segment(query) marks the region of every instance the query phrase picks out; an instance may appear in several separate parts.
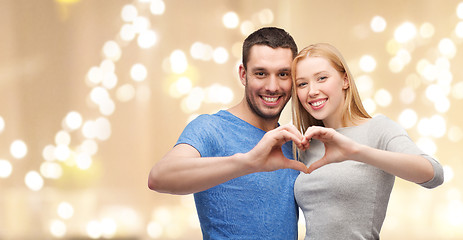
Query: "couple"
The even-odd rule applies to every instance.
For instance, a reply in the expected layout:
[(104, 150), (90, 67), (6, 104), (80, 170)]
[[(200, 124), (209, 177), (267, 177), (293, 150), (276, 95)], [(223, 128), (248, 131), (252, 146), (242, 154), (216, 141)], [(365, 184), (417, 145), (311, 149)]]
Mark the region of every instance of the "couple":
[[(239, 76), (246, 90), (243, 99), (238, 105), (211, 115), (201, 115), (187, 125), (176, 144), (150, 171), (148, 184), (150, 189), (160, 192), (175, 194), (188, 194), (193, 193), (204, 239), (297, 239), (298, 206), (302, 209), (306, 222), (306, 239), (379, 239), (380, 230), (385, 217), (388, 201), (396, 176), (428, 188), (435, 187), (443, 183), (443, 168), (437, 161), (420, 151), (400, 126), (383, 115), (371, 118), (363, 107), (352, 76), (341, 54), (330, 44), (317, 44), (308, 46), (298, 54), (296, 45), (292, 37), (283, 29), (268, 27), (258, 30), (247, 37), (243, 44), (242, 63), (239, 68)], [(278, 121), (281, 111), (292, 96), (294, 125), (279, 126)]]

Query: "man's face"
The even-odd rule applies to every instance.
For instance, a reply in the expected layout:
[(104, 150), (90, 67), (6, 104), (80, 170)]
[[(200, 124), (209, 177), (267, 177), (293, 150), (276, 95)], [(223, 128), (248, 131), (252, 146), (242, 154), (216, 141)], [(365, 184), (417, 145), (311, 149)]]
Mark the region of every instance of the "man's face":
[(270, 47), (262, 45), (256, 45), (251, 48), (247, 65), (247, 70), (244, 70), (244, 67), (240, 67), (240, 77), (242, 82), (245, 87), (245, 94), (247, 102), (252, 112), (258, 116), (265, 119), (278, 119), (284, 107), (291, 97), (291, 89), (292, 85), (291, 74), (292, 51), (288, 48), (278, 48), (274, 49)]

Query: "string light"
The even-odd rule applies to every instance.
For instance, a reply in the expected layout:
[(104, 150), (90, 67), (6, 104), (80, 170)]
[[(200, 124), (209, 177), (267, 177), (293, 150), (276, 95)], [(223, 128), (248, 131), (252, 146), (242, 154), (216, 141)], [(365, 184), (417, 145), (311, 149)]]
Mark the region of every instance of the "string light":
[[(126, 5), (122, 8), (121, 15), (123, 24), (115, 40), (106, 41), (102, 49), (103, 59), (101, 65), (91, 67), (85, 77), (85, 82), (90, 89), (89, 98), (93, 104), (97, 105), (100, 116), (92, 120), (82, 116), (84, 112), (70, 111), (63, 120), (62, 127), (55, 135), (55, 144), (46, 145), (42, 151), (43, 162), (40, 166), (40, 171), (29, 171), (24, 178), (27, 187), (33, 191), (40, 191), (45, 183), (43, 178), (60, 179), (64, 173), (61, 163), (72, 158), (76, 164), (72, 166), (82, 170), (89, 170), (93, 165), (99, 142), (108, 140), (111, 136), (111, 123), (109, 118), (116, 110), (117, 102), (126, 102), (136, 99), (149, 99), (150, 88), (138, 85), (150, 78), (147, 68), (141, 63), (133, 64), (129, 74), (133, 82), (124, 84), (120, 82), (115, 70), (115, 62), (121, 59), (124, 45), (121, 41), (126, 43), (136, 40), (139, 47), (144, 50), (154, 47), (160, 40), (156, 31), (152, 27), (150, 18), (143, 16), (143, 8), (139, 4), (148, 3), (150, 13), (157, 16), (163, 15), (166, 9), (165, 3), (160, 0), (152, 0)], [(386, 52), (390, 54), (389, 71), (398, 74), (405, 70), (408, 64), (415, 66), (416, 74), (407, 77), (403, 88), (399, 91), (401, 103), (406, 104), (416, 103), (417, 93), (423, 91), (428, 102), (432, 102), (435, 114), (428, 118), (420, 117), (421, 113), (405, 106), (399, 115), (398, 122), (406, 129), (416, 129), (420, 137), (417, 143), (426, 153), (435, 154), (439, 149), (434, 139), (446, 136), (453, 142), (461, 142), (463, 134), (460, 127), (452, 126), (447, 129), (448, 123), (445, 115), (451, 108), (450, 99), (463, 100), (463, 82), (452, 82), (451, 60), (455, 58), (460, 42), (451, 37), (441, 39), (434, 49), (440, 56), (429, 54), (424, 58), (418, 59), (413, 50), (419, 39), (430, 39), (436, 36), (436, 29), (432, 23), (425, 22), (417, 29), (414, 23), (406, 22), (396, 28), (393, 37), (386, 45)], [(182, 98), (181, 110), (189, 115), (188, 122), (197, 117), (197, 111), (207, 104), (230, 104), (235, 97), (231, 88), (218, 84), (203, 87), (195, 86), (196, 80), (187, 74), (194, 62), (190, 62), (184, 50), (176, 49), (167, 59), (170, 73), (174, 74), (177, 80), (170, 83), (169, 94), (174, 98)], [(384, 88), (375, 91), (374, 80), (371, 76), (361, 75), (356, 79), (366, 110), (373, 114), (378, 106), (385, 107), (390, 106), (395, 96), (392, 90)], [(156, 209), (155, 219), (146, 223), (146, 231), (149, 237), (154, 238), (168, 237), (173, 238), (180, 237), (183, 233), (179, 226), (174, 224), (176, 211), (162, 206)], [(240, 20), (236, 12), (227, 12), (222, 19), (225, 28), (234, 29), (246, 36), (259, 26), (273, 23), (274, 15), (271, 9), (264, 9), (254, 15), (252, 20)], [(224, 64), (229, 62), (231, 56), (237, 58), (238, 54), (226, 47), (213, 47), (209, 44), (196, 41), (192, 44), (189, 52), (192, 60), (212, 61), (216, 64)], [(118, 224), (115, 219), (107, 217), (100, 220), (89, 220), (86, 228), (87, 236), (93, 238), (111, 238), (117, 236)], [(51, 220), (49, 230), (52, 237), (63, 238), (68, 231), (65, 220), (74, 217), (74, 206), (62, 201), (57, 209), (60, 220)], [(460, 215), (462, 209), (461, 199), (452, 199), (448, 206), (445, 221), (452, 226), (461, 226), (463, 221)], [(28, 148), (24, 140), (16, 140), (10, 146), (10, 154), (17, 159), (21, 159), (28, 155)], [(376, 61), (371, 55), (364, 54), (358, 63), (359, 69), (366, 73), (371, 73), (378, 68)], [(386, 34), (387, 22), (382, 16), (374, 16), (369, 24), (373, 32)], [(0, 159), (0, 178), (8, 178), (13, 173), (13, 166), (9, 160)], [(72, 132), (80, 129), (84, 139), (73, 151)], [(194, 212), (186, 215), (191, 229), (199, 229), (199, 223)], [(456, 176), (451, 166), (445, 165), (446, 183)], [(463, 38), (463, 24), (459, 21), (454, 30), (456, 37)], [(463, 2), (457, 6), (457, 16), (463, 20)], [(0, 116), (0, 134), (6, 129), (4, 119)], [(195, 206), (182, 206), (191, 210)], [(241, 49), (238, 43), (236, 49)], [(116, 101), (112, 99), (114, 94)]]

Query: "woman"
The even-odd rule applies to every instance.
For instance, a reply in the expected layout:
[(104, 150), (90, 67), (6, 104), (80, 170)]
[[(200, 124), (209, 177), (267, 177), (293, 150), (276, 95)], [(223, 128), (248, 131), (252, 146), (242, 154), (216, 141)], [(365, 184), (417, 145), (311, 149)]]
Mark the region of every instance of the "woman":
[(379, 239), (380, 232), (385, 216), (390, 194), (394, 183), (395, 176), (417, 183), (425, 188), (433, 188), (443, 183), (443, 168), (436, 160), (422, 152), (408, 136), (405, 130), (396, 123), (382, 114), (371, 118), (363, 107), (354, 81), (344, 59), (337, 49), (328, 44), (321, 43), (308, 46), (299, 53), (292, 63), (293, 89), (293, 119), (296, 126), (305, 136), (303, 151), (299, 155), (299, 159), (309, 166), (309, 174), (300, 174), (295, 183), (295, 197), (299, 206), (303, 211), (306, 222), (306, 239)]

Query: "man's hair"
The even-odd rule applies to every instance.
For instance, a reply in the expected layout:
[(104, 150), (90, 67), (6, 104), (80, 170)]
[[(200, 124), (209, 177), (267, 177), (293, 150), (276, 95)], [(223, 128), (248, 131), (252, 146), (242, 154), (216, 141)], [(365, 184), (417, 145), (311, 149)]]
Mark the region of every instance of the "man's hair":
[(293, 59), (297, 54), (297, 46), (294, 40), (291, 35), (284, 30), (279, 28), (273, 27), (265, 27), (256, 31), (251, 34), (244, 40), (242, 52), (242, 62), (246, 71), (247, 67), (247, 63), (249, 58), (250, 49), (255, 45), (264, 45), (273, 48), (273, 49), (281, 47), (282, 48), (289, 48), (292, 52)]

